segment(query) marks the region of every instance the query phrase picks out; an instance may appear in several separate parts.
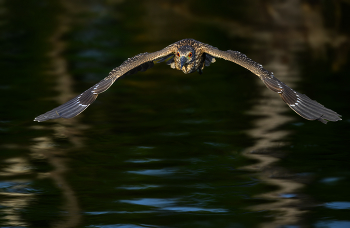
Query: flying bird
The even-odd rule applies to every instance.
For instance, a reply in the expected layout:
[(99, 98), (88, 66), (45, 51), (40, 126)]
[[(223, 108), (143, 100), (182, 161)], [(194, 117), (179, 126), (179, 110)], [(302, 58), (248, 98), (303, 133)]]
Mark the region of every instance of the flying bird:
[(305, 95), (295, 91), (275, 77), (273, 73), (263, 68), (262, 65), (252, 60), (240, 52), (231, 50), (223, 51), (217, 48), (193, 39), (183, 39), (168, 46), (161, 50), (151, 53), (142, 53), (126, 60), (120, 66), (113, 69), (108, 76), (93, 86), (76, 97), (61, 105), (35, 118), (34, 121), (40, 122), (52, 119), (63, 118), (71, 118), (77, 116), (93, 103), (99, 94), (107, 90), (119, 77), (134, 74), (140, 71), (144, 71), (154, 66), (154, 63), (159, 63), (164, 61), (174, 69), (181, 70), (186, 74), (192, 73), (197, 71), (201, 74), (204, 67), (208, 66), (216, 61), (215, 58), (221, 58), (235, 63), (247, 69), (258, 76), (269, 89), (277, 93), (290, 108), (302, 117), (308, 120), (318, 120), (324, 123), (341, 120), (341, 115), (325, 107), (321, 104)]

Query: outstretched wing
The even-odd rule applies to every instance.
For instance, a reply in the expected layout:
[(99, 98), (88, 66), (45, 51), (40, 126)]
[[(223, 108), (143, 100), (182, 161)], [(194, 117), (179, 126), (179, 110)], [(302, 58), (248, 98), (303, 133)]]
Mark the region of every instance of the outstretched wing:
[(110, 72), (108, 76), (93, 86), (76, 97), (61, 105), (35, 118), (34, 121), (42, 122), (50, 119), (65, 118), (70, 118), (74, 117), (78, 115), (85, 110), (88, 106), (94, 102), (99, 94), (107, 90), (119, 77), (136, 73), (139, 71), (144, 71), (150, 68), (154, 65), (153, 61), (163, 60), (164, 57), (170, 57), (174, 51), (173, 48), (173, 44), (159, 51), (151, 53), (143, 53), (130, 58), (123, 62), (120, 66), (115, 68)]
[(321, 104), (305, 95), (295, 91), (279, 80), (273, 75), (273, 73), (263, 68), (262, 65), (257, 63), (249, 58), (245, 55), (237, 51), (227, 50), (229, 51), (222, 51), (216, 48), (209, 45), (203, 44), (203, 52), (207, 53), (214, 57), (222, 58), (226, 60), (231, 61), (242, 66), (258, 76), (264, 82), (267, 87), (273, 91), (278, 93), (281, 97), (285, 103), (287, 103), (289, 107), (302, 117), (309, 120), (318, 120), (323, 123), (327, 123), (327, 121), (336, 121), (341, 120), (341, 115), (325, 107)]

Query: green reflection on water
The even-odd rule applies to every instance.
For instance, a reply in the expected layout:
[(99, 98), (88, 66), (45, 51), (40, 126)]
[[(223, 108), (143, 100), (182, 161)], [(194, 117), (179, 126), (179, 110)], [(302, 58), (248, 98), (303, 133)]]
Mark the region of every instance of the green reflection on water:
[[(182, 38), (191, 37), (218, 47), (237, 49), (253, 56), (262, 61), (273, 52), (281, 50), (282, 39), (275, 38), (272, 47), (261, 47), (265, 42), (264, 35), (279, 34), (261, 30), (261, 39), (254, 39), (253, 31), (269, 25), (268, 20), (259, 14), (251, 18), (260, 9), (257, 5), (244, 3), (234, 5), (216, 4), (206, 1), (196, 8), (197, 0), (180, 3), (158, 1), (134, 3), (114, 1), (82, 3), (78, 2), (6, 1), (1, 7), (5, 9), (1, 27), (3, 34), (1, 70), (4, 75), (0, 89), (11, 95), (1, 102), (1, 158), (3, 162), (1, 183), (17, 183), (18, 179), (28, 184), (21, 187), (2, 185), (1, 225), (29, 227), (123, 227), (240, 227), (271, 226), (282, 217), (279, 210), (287, 208), (284, 203), (279, 207), (278, 194), (271, 198), (265, 196), (280, 189), (268, 179), (264, 179), (263, 173), (272, 171), (266, 166), (251, 172), (241, 168), (258, 163), (248, 159), (242, 152), (257, 145), (266, 135), (281, 134), (288, 130), (287, 136), (276, 137), (275, 141), (282, 144), (278, 151), (267, 150), (266, 157), (284, 156), (283, 160), (271, 167), (291, 170), (299, 183), (309, 185), (295, 192), (285, 192), (279, 196), (297, 196), (307, 203), (292, 207), (297, 212), (310, 210), (306, 224), (321, 224), (326, 216), (339, 221), (347, 220), (346, 211), (317, 206), (319, 203), (348, 202), (348, 165), (347, 140), (348, 122), (322, 124), (304, 121), (294, 114), (294, 118), (264, 132), (258, 137), (246, 133), (260, 128), (255, 124), (266, 118), (266, 114), (247, 114), (257, 103), (265, 101), (254, 77), (244, 69), (223, 61), (218, 61), (204, 70), (204, 74), (184, 75), (160, 63), (148, 71), (118, 80), (112, 88), (101, 96), (85, 113), (75, 119), (37, 124), (30, 122), (36, 115), (52, 108), (92, 85), (125, 59), (141, 52), (158, 50)], [(342, 94), (348, 92), (348, 71), (341, 63), (329, 61), (305, 61), (314, 58), (303, 46), (297, 66), (301, 65), (303, 79), (298, 85), (300, 90), (342, 113), (346, 113), (346, 98)], [(283, 183), (282, 179), (293, 182), (293, 178), (278, 176), (273, 171), (270, 179)], [(285, 112), (266, 103), (274, 113)], [(333, 183), (321, 181), (330, 177), (339, 178)], [(282, 57), (281, 66), (288, 61), (289, 54)], [(291, 225), (300, 221), (279, 222), (283, 225)]]

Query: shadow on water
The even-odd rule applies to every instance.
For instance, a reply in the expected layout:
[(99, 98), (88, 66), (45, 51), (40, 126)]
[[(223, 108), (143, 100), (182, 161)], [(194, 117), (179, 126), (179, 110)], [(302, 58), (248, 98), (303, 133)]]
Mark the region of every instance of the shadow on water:
[[(2, 79), (1, 90), (12, 97), (1, 102), (1, 116), (0, 223), (2, 227), (123, 227), (127, 228), (146, 227), (345, 227), (349, 224), (348, 213), (350, 200), (347, 195), (349, 175), (347, 147), (345, 135), (349, 128), (349, 120), (325, 125), (305, 121), (290, 111), (277, 95), (266, 89), (256, 77), (242, 68), (219, 60), (201, 74), (184, 75), (160, 64), (145, 72), (119, 80), (84, 113), (74, 119), (35, 123), (25, 121), (64, 102), (104, 77), (108, 71), (129, 57), (141, 52), (158, 50), (182, 38), (191, 37), (222, 49), (229, 48), (241, 51), (262, 64), (288, 85), (316, 98), (321, 90), (335, 95), (321, 96), (316, 100), (344, 114), (346, 99), (340, 94), (347, 91), (344, 66), (348, 63), (349, 35), (342, 33), (342, 10), (350, 8), (347, 3), (334, 3), (326, 6), (316, 2), (302, 1), (246, 1), (232, 5), (207, 1), (140, 1), (137, 6), (128, 1), (23, 1), (0, 1), (3, 37), (1, 69), (6, 78)], [(334, 18), (338, 31), (328, 28), (322, 7), (332, 8), (335, 13), (326, 17)], [(327, 62), (319, 70), (312, 66), (321, 62)], [(337, 196), (326, 195), (330, 191), (338, 191)], [(329, 52), (334, 55), (331, 61), (326, 58)]]

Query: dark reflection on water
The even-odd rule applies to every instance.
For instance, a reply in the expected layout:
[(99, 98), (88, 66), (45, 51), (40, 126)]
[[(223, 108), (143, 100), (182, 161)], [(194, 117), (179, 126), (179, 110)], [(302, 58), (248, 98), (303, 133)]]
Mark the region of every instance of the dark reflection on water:
[[(1, 155), (0, 178), (0, 223), (1, 227), (210, 227), (348, 227), (350, 222), (348, 130), (349, 126), (347, 100), (349, 77), (349, 35), (347, 29), (350, 6), (346, 1), (320, 2), (314, 1), (244, 1), (235, 3), (204, 1), (140, 1), (136, 4), (130, 1), (26, 1), (0, 1), (1, 67), (3, 99), (0, 103), (0, 145)], [(160, 64), (147, 71), (118, 80), (112, 88), (100, 96), (88, 110), (74, 119), (37, 123), (31, 122), (34, 117), (64, 102), (106, 76), (109, 71), (127, 58), (139, 53), (155, 51), (188, 36), (211, 44), (225, 50), (231, 48), (245, 53), (262, 64), (284, 82), (344, 115), (344, 122), (324, 124), (304, 120), (290, 111), (277, 95), (267, 90), (255, 76), (238, 66), (219, 60), (202, 74), (185, 75)]]

